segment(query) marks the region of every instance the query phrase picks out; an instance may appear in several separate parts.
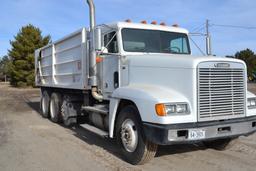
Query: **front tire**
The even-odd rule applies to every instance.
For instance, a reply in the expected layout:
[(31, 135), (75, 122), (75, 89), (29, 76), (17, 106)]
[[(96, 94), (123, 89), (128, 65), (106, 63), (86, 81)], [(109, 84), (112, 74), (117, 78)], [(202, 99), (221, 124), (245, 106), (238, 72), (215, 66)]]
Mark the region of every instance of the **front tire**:
[(61, 110), (62, 98), (60, 94), (58, 93), (52, 93), (50, 103), (50, 115), (51, 119), (54, 123), (58, 123), (61, 122)]
[(119, 114), (116, 125), (116, 134), (117, 142), (121, 149), (124, 160), (134, 165), (139, 165), (144, 164), (150, 161), (155, 156), (157, 149), (157, 145), (151, 142), (146, 139), (143, 132), (141, 120), (139, 116), (139, 113), (136, 107), (129, 105), (131, 106), (126, 106)]

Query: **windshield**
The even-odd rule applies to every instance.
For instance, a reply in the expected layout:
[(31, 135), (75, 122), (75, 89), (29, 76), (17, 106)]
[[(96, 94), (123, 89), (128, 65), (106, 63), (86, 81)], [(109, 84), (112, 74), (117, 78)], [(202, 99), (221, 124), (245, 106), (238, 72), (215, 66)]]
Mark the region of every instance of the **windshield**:
[(190, 49), (189, 44), (188, 37), (186, 34), (180, 33), (161, 31), (153, 30), (131, 29), (125, 28), (127, 29), (122, 29), (122, 35), (123, 45), (124, 51), (129, 52), (135, 52), (156, 53), (162, 53), (181, 54), (190, 54)]

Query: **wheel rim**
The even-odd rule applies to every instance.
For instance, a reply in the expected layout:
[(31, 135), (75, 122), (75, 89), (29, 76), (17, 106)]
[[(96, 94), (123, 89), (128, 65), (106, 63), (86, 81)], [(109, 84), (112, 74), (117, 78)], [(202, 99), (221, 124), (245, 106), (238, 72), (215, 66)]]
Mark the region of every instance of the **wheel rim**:
[(55, 104), (55, 100), (53, 98), (50, 103), (50, 112), (51, 118), (54, 118), (56, 114)]
[(122, 143), (126, 151), (130, 152), (134, 152), (136, 150), (138, 142), (138, 132), (135, 126), (135, 124), (132, 120), (128, 119), (126, 119), (123, 123), (121, 129), (121, 137)]

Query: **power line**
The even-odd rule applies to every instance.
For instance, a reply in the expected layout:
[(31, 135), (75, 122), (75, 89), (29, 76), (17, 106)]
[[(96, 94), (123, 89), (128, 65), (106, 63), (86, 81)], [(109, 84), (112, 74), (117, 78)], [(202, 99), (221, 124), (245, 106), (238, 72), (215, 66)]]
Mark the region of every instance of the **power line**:
[[(199, 50), (203, 55), (209, 55), (211, 54), (211, 38), (209, 28), (212, 27), (221, 27), (237, 29), (255, 30), (256, 30), (256, 26), (245, 26), (237, 25), (219, 24), (214, 24), (209, 22), (209, 20), (207, 20), (206, 24), (197, 26), (189, 35), (190, 35), (189, 37), (191, 41)], [(204, 52), (191, 37), (192, 36), (205, 36), (206, 38), (206, 54)], [(206, 33), (201, 33), (205, 28)]]
[(202, 26), (202, 27), (194, 31), (195, 32), (200, 32), (205, 30), (205, 26)]
[[(211, 37), (209, 29), (210, 25), (210, 24), (209, 20), (206, 20), (206, 24), (205, 22), (202, 26), (196, 28), (194, 31), (197, 31), (193, 33), (190, 33), (190, 36), (204, 36), (206, 38), (206, 55), (209, 56), (212, 54), (211, 47)], [(205, 54), (203, 51), (196, 43), (192, 38), (190, 38), (191, 40), (194, 44), (199, 50), (204, 56)], [(200, 33), (203, 29), (205, 33)]]
[(194, 32), (197, 32), (197, 30), (201, 30), (203, 26), (203, 29), (205, 27), (205, 23), (202, 24), (198, 26), (191, 30)]
[(256, 27), (254, 26), (246, 26), (232, 25), (217, 24), (212, 24), (209, 26), (221, 27), (232, 28), (247, 29), (249, 30), (256, 29)]
[(205, 25), (203, 26), (197, 27), (195, 30), (194, 28), (192, 32), (190, 32), (191, 37), (192, 36), (205, 36), (205, 33), (200, 32), (203, 31), (205, 29)]
[(193, 32), (200, 32), (205, 29), (205, 25), (206, 24), (202, 25), (201, 26), (196, 28), (196, 29), (193, 30)]
[(202, 54), (204, 57), (205, 55), (205, 53), (203, 51), (197, 44), (190, 36), (189, 38), (192, 42), (198, 49)]

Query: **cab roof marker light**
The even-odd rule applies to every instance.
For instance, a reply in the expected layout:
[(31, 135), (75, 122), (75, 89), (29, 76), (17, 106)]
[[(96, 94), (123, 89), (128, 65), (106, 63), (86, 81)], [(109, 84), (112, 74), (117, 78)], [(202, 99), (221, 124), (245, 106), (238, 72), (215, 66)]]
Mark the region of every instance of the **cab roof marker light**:
[(129, 19), (125, 20), (125, 22), (129, 23), (133, 22)]
[(157, 25), (157, 21), (152, 21), (151, 24), (153, 25)]
[(143, 24), (147, 24), (147, 22), (148, 21), (144, 20), (140, 22)]

